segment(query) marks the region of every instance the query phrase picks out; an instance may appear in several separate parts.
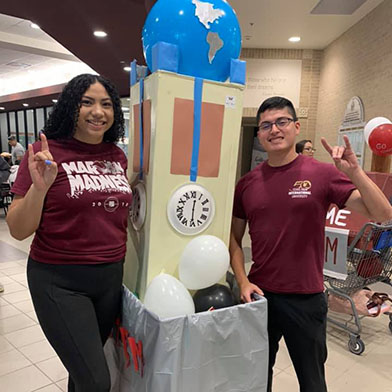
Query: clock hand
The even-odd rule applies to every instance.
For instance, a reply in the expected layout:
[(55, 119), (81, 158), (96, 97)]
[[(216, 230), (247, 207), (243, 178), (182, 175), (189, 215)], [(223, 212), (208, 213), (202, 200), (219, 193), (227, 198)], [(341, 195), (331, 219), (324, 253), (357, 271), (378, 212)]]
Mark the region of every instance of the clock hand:
[(192, 212), (192, 216), (191, 218), (193, 221), (194, 217), (194, 213), (196, 201), (195, 199), (193, 202)]

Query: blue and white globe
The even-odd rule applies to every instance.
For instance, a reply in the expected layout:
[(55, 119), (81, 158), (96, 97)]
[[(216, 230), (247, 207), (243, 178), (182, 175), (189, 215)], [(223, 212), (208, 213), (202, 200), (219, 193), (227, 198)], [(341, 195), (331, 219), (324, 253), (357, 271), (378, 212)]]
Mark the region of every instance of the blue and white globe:
[(241, 48), (241, 31), (235, 12), (225, 0), (210, 0), (206, 1), (196, 0), (158, 0), (153, 7), (148, 15), (143, 29), (142, 36), (144, 54), (148, 67), (152, 70), (152, 48), (157, 42), (161, 41), (177, 45), (179, 49), (179, 64), (178, 73), (223, 82), (230, 76), (230, 65), (231, 59), (238, 59)]

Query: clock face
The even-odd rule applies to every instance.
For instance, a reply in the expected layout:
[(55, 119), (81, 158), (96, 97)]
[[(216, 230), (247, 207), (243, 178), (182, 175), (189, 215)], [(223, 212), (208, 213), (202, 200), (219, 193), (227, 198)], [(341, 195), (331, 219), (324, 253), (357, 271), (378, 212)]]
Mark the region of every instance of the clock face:
[(193, 183), (184, 185), (177, 189), (170, 198), (167, 208), (167, 213), (169, 221), (174, 229), (180, 233), (186, 235), (195, 235), (205, 230), (211, 224), (215, 211), (215, 202), (210, 192), (202, 186)]
[(133, 195), (131, 207), (129, 213), (129, 217), (131, 221), (132, 225), (135, 230), (140, 230), (144, 223), (146, 215), (146, 193), (144, 185), (142, 182), (138, 182), (132, 189), (132, 195)]

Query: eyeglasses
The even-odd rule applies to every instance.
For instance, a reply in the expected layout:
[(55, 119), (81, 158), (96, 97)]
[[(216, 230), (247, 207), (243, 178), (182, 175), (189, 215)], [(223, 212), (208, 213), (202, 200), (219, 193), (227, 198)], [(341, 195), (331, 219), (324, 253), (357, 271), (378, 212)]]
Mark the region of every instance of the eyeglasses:
[(303, 148), (303, 150), (310, 152), (316, 152), (316, 149), (311, 147), (305, 147), (307, 148)]
[(271, 131), (271, 130), (274, 124), (279, 130), (282, 130), (287, 127), (290, 123), (296, 121), (295, 119), (284, 117), (280, 117), (282, 118), (278, 118), (275, 122), (262, 122), (258, 127), (259, 130), (262, 131)]

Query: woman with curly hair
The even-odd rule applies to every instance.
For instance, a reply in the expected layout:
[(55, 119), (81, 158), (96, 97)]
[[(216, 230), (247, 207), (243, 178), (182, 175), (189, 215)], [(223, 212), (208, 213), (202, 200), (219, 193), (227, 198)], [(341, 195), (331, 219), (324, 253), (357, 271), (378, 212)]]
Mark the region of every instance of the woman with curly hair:
[(110, 392), (110, 377), (103, 350), (103, 346), (108, 337), (120, 309), (123, 264), (126, 248), (128, 210), (131, 202), (131, 192), (126, 175), (127, 160), (123, 152), (115, 143), (124, 136), (124, 123), (119, 96), (112, 84), (101, 76), (83, 74), (74, 78), (66, 85), (53, 110), (41, 136), (41, 140), (28, 147), (28, 152), (22, 162), (12, 191), (15, 195), (7, 216), (7, 222), (12, 236), (21, 241), (35, 233), (30, 251), (27, 268), (28, 283), (37, 316), (45, 334), (69, 373), (68, 391), (87, 392)]

